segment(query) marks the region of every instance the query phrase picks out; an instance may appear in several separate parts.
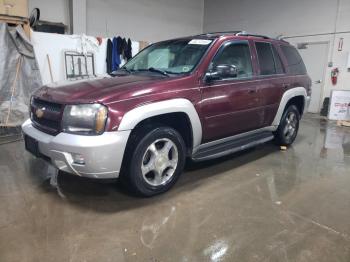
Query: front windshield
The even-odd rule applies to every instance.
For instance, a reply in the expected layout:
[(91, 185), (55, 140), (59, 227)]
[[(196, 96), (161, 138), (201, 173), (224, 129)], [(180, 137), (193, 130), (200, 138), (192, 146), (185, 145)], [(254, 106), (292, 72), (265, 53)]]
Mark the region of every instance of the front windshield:
[(140, 53), (131, 60), (123, 67), (130, 71), (143, 71), (152, 69), (159, 70), (168, 73), (179, 74), (191, 72), (197, 64), (213, 40), (201, 39), (179, 39), (177, 40), (172, 40), (154, 44), (140, 52)]

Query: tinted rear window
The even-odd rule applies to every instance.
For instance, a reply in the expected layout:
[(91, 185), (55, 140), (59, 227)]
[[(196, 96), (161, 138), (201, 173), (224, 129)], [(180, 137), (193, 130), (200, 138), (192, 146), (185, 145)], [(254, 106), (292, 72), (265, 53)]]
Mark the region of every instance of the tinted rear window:
[(301, 74), (306, 74), (306, 68), (302, 59), (296, 48), (295, 48), (291, 46), (281, 46), (281, 49), (287, 60), (289, 72), (296, 75)]
[(276, 46), (272, 46), (273, 53), (274, 57), (275, 63), (277, 74), (281, 74), (285, 73), (281, 60), (280, 56), (278, 52), (275, 47)]

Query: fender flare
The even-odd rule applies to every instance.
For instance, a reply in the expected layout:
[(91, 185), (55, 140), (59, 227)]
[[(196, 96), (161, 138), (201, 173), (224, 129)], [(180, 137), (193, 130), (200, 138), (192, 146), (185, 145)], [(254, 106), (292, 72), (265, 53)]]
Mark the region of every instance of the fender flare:
[(304, 111), (306, 107), (306, 102), (307, 96), (306, 89), (303, 87), (297, 87), (289, 89), (285, 92), (284, 93), (281, 99), (280, 104), (278, 108), (277, 112), (274, 119), (271, 125), (277, 128), (279, 124), (286, 106), (290, 99), (297, 96), (303, 96), (304, 98)]
[(169, 113), (185, 113), (188, 117), (190, 121), (192, 127), (193, 143), (193, 153), (201, 143), (202, 137), (202, 126), (197, 112), (192, 102), (186, 99), (182, 98), (175, 98), (177, 99), (166, 100), (158, 102), (151, 103), (139, 106), (127, 112), (123, 117), (118, 128), (118, 132), (119, 131), (131, 130), (135, 128), (138, 123), (151, 117), (157, 116)]

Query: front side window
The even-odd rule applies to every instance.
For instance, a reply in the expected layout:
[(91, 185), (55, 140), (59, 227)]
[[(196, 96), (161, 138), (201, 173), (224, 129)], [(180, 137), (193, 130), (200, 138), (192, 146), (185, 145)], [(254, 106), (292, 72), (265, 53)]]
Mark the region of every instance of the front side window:
[(250, 51), (249, 47), (248, 42), (234, 42), (225, 45), (218, 53), (214, 58), (210, 64), (209, 71), (213, 70), (217, 67), (223, 65), (227, 65), (231, 66), (235, 68), (237, 73), (234, 78), (243, 78), (252, 77), (253, 73), (251, 59)]
[(178, 74), (191, 72), (199, 62), (202, 57), (210, 45), (213, 40), (207, 39), (179, 39), (175, 40), (171, 40), (154, 44), (140, 52), (123, 67), (130, 71), (143, 71), (151, 69), (161, 70), (162, 71), (171, 74)]
[(306, 74), (306, 68), (304, 63), (300, 55), (296, 49), (295, 47), (282, 45), (281, 48), (281, 49), (287, 60), (289, 71), (291, 73), (296, 75), (301, 74)]

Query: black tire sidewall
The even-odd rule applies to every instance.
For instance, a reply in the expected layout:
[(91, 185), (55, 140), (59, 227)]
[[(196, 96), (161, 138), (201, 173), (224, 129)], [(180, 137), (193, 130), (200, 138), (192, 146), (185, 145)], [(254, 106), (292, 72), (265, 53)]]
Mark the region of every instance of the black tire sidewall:
[[(294, 105), (290, 105), (285, 111), (283, 114), (281, 121), (276, 133), (276, 137), (277, 143), (281, 145), (282, 146), (287, 146), (291, 145), (294, 141), (298, 133), (299, 127), (300, 118), (300, 114), (296, 106)], [(287, 123), (287, 117), (290, 112), (292, 112), (296, 114), (297, 120), (296, 129), (293, 135), (290, 139), (286, 139), (286, 138), (283, 133), (283, 131)]]
[[(185, 144), (181, 136), (175, 129), (168, 127), (157, 127), (151, 131), (139, 140), (132, 154), (129, 165), (129, 181), (134, 192), (139, 195), (146, 196), (152, 196), (166, 191), (172, 187), (182, 173), (185, 163), (186, 156), (185, 155), (186, 149)], [(165, 138), (169, 139), (176, 145), (178, 152), (178, 163), (175, 172), (171, 178), (166, 184), (158, 186), (153, 186), (149, 184), (144, 180), (141, 169), (141, 163), (142, 163), (144, 154), (150, 144), (156, 140), (161, 138)]]

